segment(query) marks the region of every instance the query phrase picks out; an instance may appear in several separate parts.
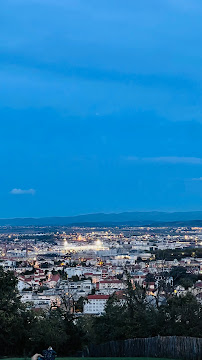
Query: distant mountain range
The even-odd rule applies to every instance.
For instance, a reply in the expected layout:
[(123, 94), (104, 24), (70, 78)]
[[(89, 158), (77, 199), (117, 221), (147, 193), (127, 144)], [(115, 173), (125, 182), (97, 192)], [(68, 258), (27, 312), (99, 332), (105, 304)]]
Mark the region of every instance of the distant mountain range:
[(132, 212), (112, 213), (108, 214), (102, 213), (90, 214), (67, 217), (55, 217), (33, 218), (20, 218), (4, 219), (0, 219), (0, 226), (48, 226), (83, 225), (94, 225), (132, 225), (136, 226), (147, 225), (159, 225), (169, 223), (172, 225), (172, 223), (178, 223), (179, 226), (185, 224), (194, 226), (195, 224), (202, 226), (202, 211), (184, 212), (162, 212), (155, 211), (151, 212)]

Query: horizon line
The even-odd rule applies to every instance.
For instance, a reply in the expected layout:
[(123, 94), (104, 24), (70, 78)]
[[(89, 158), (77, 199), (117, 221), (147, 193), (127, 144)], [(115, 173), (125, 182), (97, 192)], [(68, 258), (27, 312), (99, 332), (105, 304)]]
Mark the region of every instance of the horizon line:
[(113, 212), (99, 212), (89, 213), (85, 213), (74, 215), (60, 215), (40, 216), (32, 216), (26, 217), (22, 216), (4, 217), (0, 217), (0, 220), (20, 219), (37, 219), (56, 218), (70, 218), (82, 216), (99, 215), (113, 215), (111, 214), (118, 215), (128, 213), (165, 213), (169, 214), (178, 213), (193, 213), (202, 212), (202, 210), (185, 210), (187, 211), (175, 210), (170, 211), (162, 210), (150, 210), (142, 211), (137, 210), (133, 211), (129, 211)]

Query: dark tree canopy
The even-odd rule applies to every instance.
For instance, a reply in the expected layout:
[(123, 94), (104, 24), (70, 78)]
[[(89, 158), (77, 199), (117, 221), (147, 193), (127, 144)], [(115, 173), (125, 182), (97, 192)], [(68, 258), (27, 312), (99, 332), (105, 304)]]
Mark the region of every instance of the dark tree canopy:
[[(149, 337), (158, 335), (169, 336), (173, 335), (202, 337), (202, 308), (193, 295), (189, 293), (185, 296), (177, 296), (170, 293), (165, 303), (158, 306), (156, 302), (151, 303), (146, 294), (146, 289), (136, 285), (132, 285), (130, 277), (126, 272), (125, 276), (126, 287), (122, 296), (113, 294), (107, 302), (105, 312), (100, 316), (91, 316), (87, 315), (77, 318), (73, 315), (69, 313), (68, 308), (55, 308), (45, 312), (35, 312), (27, 308), (22, 304), (16, 287), (17, 281), (13, 273), (8, 271), (6, 273), (0, 266), (0, 356), (31, 356), (35, 352), (40, 352), (45, 348), (51, 344), (60, 356), (74, 355), (85, 346), (91, 343), (103, 343), (112, 340), (121, 340), (138, 337)], [(172, 270), (172, 275), (177, 279), (187, 279), (185, 272), (180, 268), (176, 268)], [(80, 298), (76, 305), (77, 310), (81, 311), (85, 298)], [(160, 289), (164, 289), (163, 285)]]

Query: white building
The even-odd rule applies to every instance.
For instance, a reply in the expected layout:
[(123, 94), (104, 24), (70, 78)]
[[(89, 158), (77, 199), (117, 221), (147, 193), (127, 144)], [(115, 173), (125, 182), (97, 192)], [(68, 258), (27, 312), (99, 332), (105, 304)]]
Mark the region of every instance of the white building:
[(32, 283), (30, 282), (28, 282), (22, 279), (19, 279), (17, 284), (17, 288), (19, 292), (21, 292), (26, 289), (30, 289), (28, 288), (32, 287)]
[(94, 284), (91, 283), (91, 280), (85, 280), (83, 281), (71, 282), (67, 281), (63, 281), (60, 283), (60, 287), (59, 289), (63, 291), (67, 294), (74, 298), (74, 300), (78, 300), (81, 296), (84, 297), (89, 294), (90, 294), (93, 288), (94, 288)]
[(72, 278), (72, 276), (76, 276), (77, 275), (79, 277), (83, 275), (84, 269), (85, 268), (79, 267), (68, 267), (70, 268), (66, 268), (65, 271), (67, 275), (68, 278)]
[(28, 303), (34, 307), (35, 308), (41, 308), (39, 307), (49, 308), (51, 305), (56, 304), (59, 306), (60, 304), (60, 300), (58, 296), (54, 295), (46, 295), (42, 293), (43, 294), (34, 294), (31, 292), (26, 292), (22, 293), (21, 301), (24, 303)]
[(86, 314), (101, 314), (103, 313), (105, 309), (106, 303), (109, 297), (109, 295), (90, 295), (87, 297), (87, 301), (84, 305), (83, 313)]
[(6, 270), (13, 270), (13, 269), (16, 265), (16, 261), (7, 259), (6, 259), (2, 261), (0, 265)]
[(99, 290), (109, 289), (120, 290), (124, 289), (126, 286), (124, 282), (120, 280), (116, 279), (111, 279), (113, 280), (109, 279), (110, 280), (106, 279), (107, 280), (103, 280), (99, 282)]

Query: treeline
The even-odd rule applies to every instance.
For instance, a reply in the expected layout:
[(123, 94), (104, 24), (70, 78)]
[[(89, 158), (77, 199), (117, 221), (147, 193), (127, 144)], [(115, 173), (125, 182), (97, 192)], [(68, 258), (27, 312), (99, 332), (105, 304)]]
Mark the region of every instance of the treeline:
[(28, 308), (20, 301), (20, 297), (16, 289), (17, 280), (13, 272), (5, 272), (1, 266), (0, 268), (0, 352), (0, 356), (19, 356), (26, 355), (31, 356), (36, 352), (40, 352), (51, 344), (60, 355), (71, 355), (80, 349), (82, 345), (82, 335), (77, 325), (75, 325), (73, 316), (66, 311), (56, 307), (47, 313), (42, 311), (38, 312)]
[(142, 338), (160, 335), (164, 336), (173, 335), (202, 337), (202, 308), (194, 296), (188, 293), (185, 297), (178, 297), (169, 293), (167, 299), (163, 304), (158, 301), (154, 303), (150, 301), (146, 295), (146, 290), (138, 286), (134, 289), (127, 274), (127, 288), (123, 297), (113, 295), (108, 300), (105, 313), (100, 316), (86, 316), (75, 317), (66, 310), (64, 305), (60, 308), (54, 307), (48, 312), (36, 312), (26, 307), (21, 303), (19, 295), (16, 289), (17, 280), (12, 272), (5, 272), (0, 267), (0, 356), (20, 356), (25, 355), (30, 356), (35, 352), (40, 352), (49, 345), (53, 346), (60, 356), (66, 356), (75, 354), (83, 348), (91, 344), (99, 344), (114, 340), (123, 340), (131, 338)]
[(180, 297), (170, 294), (167, 299), (163, 304), (159, 305), (159, 300), (155, 304), (146, 297), (146, 290), (137, 286), (135, 290), (133, 288), (129, 278), (127, 281), (127, 290), (125, 294), (124, 300), (114, 296), (110, 298), (107, 304), (105, 314), (99, 317), (89, 317), (87, 326), (87, 319), (83, 318), (80, 319), (80, 325), (86, 334), (86, 342), (103, 343), (114, 340), (122, 340), (134, 338), (150, 337), (159, 335), (164, 336), (189, 336), (202, 337), (202, 307), (193, 295), (189, 293), (186, 296)]
[(156, 255), (155, 256), (156, 260), (161, 260), (172, 261), (175, 259), (180, 260), (183, 258), (189, 257), (198, 258), (202, 258), (202, 248), (197, 248), (190, 247), (190, 248), (177, 249), (173, 249), (157, 250), (152, 252)]

